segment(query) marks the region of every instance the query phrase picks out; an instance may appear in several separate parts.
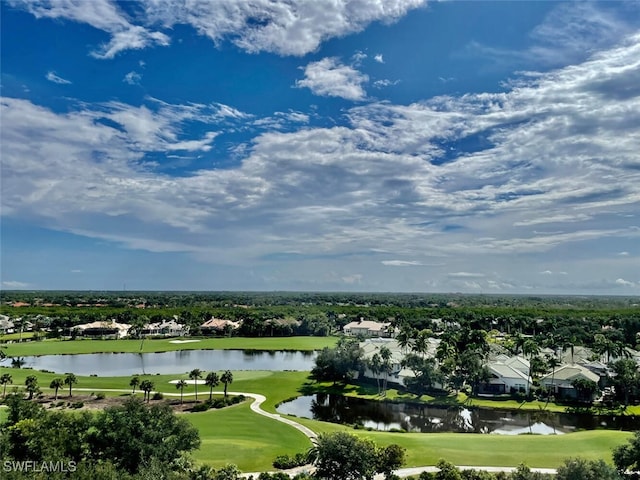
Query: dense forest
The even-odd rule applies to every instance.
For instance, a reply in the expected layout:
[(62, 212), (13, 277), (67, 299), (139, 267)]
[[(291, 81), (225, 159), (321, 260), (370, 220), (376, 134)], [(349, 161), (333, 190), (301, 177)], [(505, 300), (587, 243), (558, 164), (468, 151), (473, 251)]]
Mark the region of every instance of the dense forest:
[(191, 335), (198, 335), (200, 324), (212, 318), (241, 320), (242, 324), (236, 335), (251, 336), (328, 335), (340, 332), (344, 324), (361, 319), (391, 322), (395, 326), (407, 325), (419, 331), (425, 329), (438, 330), (436, 322), (455, 323), (474, 329), (537, 336), (547, 340), (551, 334), (575, 345), (591, 345), (596, 334), (603, 334), (610, 340), (636, 348), (640, 329), (640, 297), (556, 296), (521, 296), (438, 294), (307, 293), (301, 292), (139, 292), (3, 291), (0, 297), (0, 314), (31, 321), (37, 330), (46, 331), (48, 336), (63, 335), (80, 323), (112, 319), (131, 324), (160, 321), (171, 317), (190, 327)]

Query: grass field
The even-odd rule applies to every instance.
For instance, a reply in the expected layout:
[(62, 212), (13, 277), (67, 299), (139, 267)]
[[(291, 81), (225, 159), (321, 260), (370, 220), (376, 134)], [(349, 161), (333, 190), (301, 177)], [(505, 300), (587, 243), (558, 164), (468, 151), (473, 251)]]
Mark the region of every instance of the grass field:
[[(296, 337), (242, 337), (220, 338), (188, 338), (178, 339), (172, 338), (136, 340), (129, 339), (115, 340), (57, 340), (52, 339), (35, 342), (12, 343), (7, 345), (5, 352), (9, 357), (57, 354), (119, 353), (149, 353), (182, 350), (209, 349), (281, 350), (292, 350), (309, 351), (334, 346), (337, 341), (337, 337), (320, 337), (298, 336)], [(184, 343), (171, 343), (172, 340), (199, 340), (194, 342)]]
[[(627, 432), (601, 430), (580, 432), (555, 436), (524, 435), (516, 436), (441, 433), (435, 434), (396, 433), (356, 430), (346, 426), (300, 418), (294, 419), (317, 432), (346, 431), (372, 439), (381, 446), (396, 442), (407, 449), (407, 466), (434, 465), (441, 457), (456, 464), (475, 465), (515, 466), (522, 462), (533, 467), (557, 467), (566, 458), (574, 456), (611, 461), (611, 449), (625, 442), (632, 435)], [(202, 446), (193, 454), (196, 460), (218, 467), (228, 463), (236, 463), (244, 472), (272, 469), (271, 462), (278, 455), (286, 453), (291, 454), (306, 450), (310, 445), (308, 439), (294, 428), (252, 413), (248, 402), (225, 409), (185, 415), (200, 431)], [(261, 393), (268, 398), (263, 405), (264, 410), (274, 412), (277, 403), (309, 391), (308, 372), (237, 371), (228, 390)], [(80, 394), (79, 388), (86, 388), (95, 393), (110, 389), (129, 389), (129, 377), (79, 377), (74, 396)], [(14, 385), (23, 385), (27, 375), (35, 375), (45, 395), (51, 395), (53, 391), (47, 388), (51, 380), (62, 375), (25, 369), (17, 369), (2, 367), (0, 373), (11, 373)], [(187, 373), (167, 375), (149, 375), (157, 390), (166, 393), (180, 393), (169, 380), (188, 378)], [(198, 388), (200, 399), (208, 396), (208, 388), (201, 384)], [(194, 386), (187, 386), (184, 391), (185, 395), (193, 394)], [(68, 392), (63, 388), (59, 393), (61, 399), (65, 399)], [(6, 409), (0, 409), (0, 420), (6, 413)], [(103, 392), (109, 395), (123, 395), (123, 393)], [(452, 397), (452, 403), (465, 399)]]
[(242, 471), (274, 470), (271, 463), (277, 455), (288, 454), (307, 450), (311, 445), (310, 441), (300, 432), (289, 426), (256, 414), (250, 411), (248, 402), (222, 410), (188, 414), (188, 418), (199, 430), (202, 442), (200, 449), (193, 454), (196, 460), (218, 467), (231, 463), (237, 464)]

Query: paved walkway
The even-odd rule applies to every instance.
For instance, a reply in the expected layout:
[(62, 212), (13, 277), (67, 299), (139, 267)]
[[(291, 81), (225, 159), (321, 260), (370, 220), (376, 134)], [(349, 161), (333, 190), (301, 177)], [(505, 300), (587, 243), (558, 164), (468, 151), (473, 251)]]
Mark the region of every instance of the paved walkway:
[[(252, 411), (258, 414), (286, 424), (300, 431), (314, 443), (317, 438), (317, 434), (307, 427), (295, 421), (277, 414), (267, 412), (261, 408), (262, 403), (267, 400), (264, 395), (247, 392), (242, 392), (228, 391), (227, 395), (242, 395), (254, 399), (250, 406)], [(429, 472), (434, 473), (440, 471), (434, 466), (421, 466), (399, 469), (394, 472), (401, 478), (418, 475), (422, 472)], [(515, 471), (517, 467), (475, 466), (456, 466), (462, 470), (480, 470), (494, 473), (501, 472), (505, 472), (509, 473)], [(300, 472), (311, 473), (316, 469), (310, 465), (307, 465), (281, 471), (293, 477)], [(127, 393), (132, 391), (129, 389), (106, 389), (74, 388), (73, 391), (91, 391)], [(556, 469), (541, 468), (531, 468), (532, 471), (548, 474), (556, 474)], [(248, 472), (241, 475), (244, 479), (252, 476), (257, 477), (261, 472)], [(164, 396), (179, 397), (181, 393), (175, 393), (161, 392)], [(374, 480), (384, 480), (384, 475), (375, 475)], [(225, 394), (223, 391), (214, 391), (213, 393), (219, 395)], [(182, 396), (195, 396), (195, 393), (187, 393)]]

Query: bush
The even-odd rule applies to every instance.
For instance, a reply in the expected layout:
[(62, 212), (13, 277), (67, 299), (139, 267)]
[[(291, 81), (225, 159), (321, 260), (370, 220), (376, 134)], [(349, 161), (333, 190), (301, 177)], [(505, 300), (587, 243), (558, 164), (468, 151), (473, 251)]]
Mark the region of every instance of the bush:
[(203, 402), (205, 403), (199, 403), (193, 406), (191, 409), (192, 412), (202, 412), (206, 411), (210, 408), (210, 404), (207, 402)]
[(106, 399), (105, 398), (105, 394), (101, 392), (100, 392), (96, 394), (95, 398), (98, 400)]
[(152, 397), (152, 400), (162, 400), (164, 397), (162, 393), (160, 392), (155, 392)]
[(307, 462), (307, 458), (305, 454), (301, 453), (297, 453), (293, 456), (286, 455), (281, 455), (275, 458), (273, 462), (273, 467), (280, 469), (289, 469), (305, 465)]
[(71, 404), (70, 407), (76, 409), (82, 408), (84, 406), (84, 402), (80, 401), (78, 401)]

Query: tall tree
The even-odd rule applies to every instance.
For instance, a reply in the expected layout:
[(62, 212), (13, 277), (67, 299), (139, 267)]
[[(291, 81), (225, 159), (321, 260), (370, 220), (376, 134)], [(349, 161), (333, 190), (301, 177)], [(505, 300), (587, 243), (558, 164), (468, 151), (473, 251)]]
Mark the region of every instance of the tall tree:
[(381, 395), (381, 390), (379, 374), (380, 374), (382, 367), (382, 362), (380, 356), (378, 352), (375, 352), (371, 358), (367, 360), (367, 365), (376, 379), (377, 385), (378, 395)]
[(68, 385), (69, 389), (69, 396), (71, 399), (72, 395), (72, 388), (74, 384), (78, 383), (77, 377), (72, 373), (67, 373), (65, 374), (64, 383), (66, 385)]
[(38, 378), (34, 375), (30, 375), (26, 377), (25, 382), (25, 386), (26, 390), (29, 394), (28, 400), (29, 399), (30, 401), (33, 397), (39, 390), (37, 379)]
[(380, 357), (382, 361), (381, 365), (381, 369), (384, 375), (383, 380), (383, 396), (386, 395), (388, 379), (389, 375), (392, 370), (392, 364), (391, 362), (392, 354), (389, 348), (383, 345), (380, 349)]
[(7, 384), (8, 384), (12, 382), (12, 377), (9, 373), (5, 373), (0, 376), (0, 382), (3, 386), (3, 397), (6, 397), (6, 390)]
[(628, 440), (627, 444), (624, 444), (614, 449), (613, 454), (613, 460), (616, 467), (620, 473), (625, 474), (627, 471), (636, 472), (640, 471), (640, 431), (636, 431), (632, 437)]
[(201, 370), (196, 368), (192, 370), (189, 374), (189, 378), (194, 381), (193, 382), (195, 387), (195, 398), (197, 402), (198, 394), (198, 380), (203, 377), (202, 376), (202, 372)]
[(60, 378), (56, 378), (51, 381), (49, 388), (51, 388), (55, 390), (54, 398), (57, 402), (58, 396), (58, 390), (64, 386), (64, 380)]
[(148, 404), (149, 400), (150, 402), (150, 394), (151, 392), (154, 388), (154, 383), (149, 380), (143, 380), (140, 385), (141, 390), (143, 390), (144, 394), (144, 398)]
[(187, 386), (187, 383), (183, 378), (176, 383), (176, 388), (180, 390), (180, 395), (181, 395), (180, 400), (181, 406), (183, 403), (183, 391), (186, 386)]
[(209, 372), (206, 377), (205, 379), (205, 383), (210, 389), (210, 395), (209, 400), (211, 403), (212, 399), (212, 394), (213, 388), (217, 386), (220, 382), (220, 379), (217, 373), (213, 372)]
[(226, 399), (227, 395), (227, 391), (228, 385), (232, 383), (233, 381), (233, 375), (231, 371), (230, 370), (226, 370), (220, 377), (220, 381), (224, 384), (224, 398)]
[(129, 383), (130, 386), (132, 386), (132, 395), (136, 395), (135, 394), (136, 387), (140, 385), (140, 380), (139, 376), (136, 375), (132, 377)]

